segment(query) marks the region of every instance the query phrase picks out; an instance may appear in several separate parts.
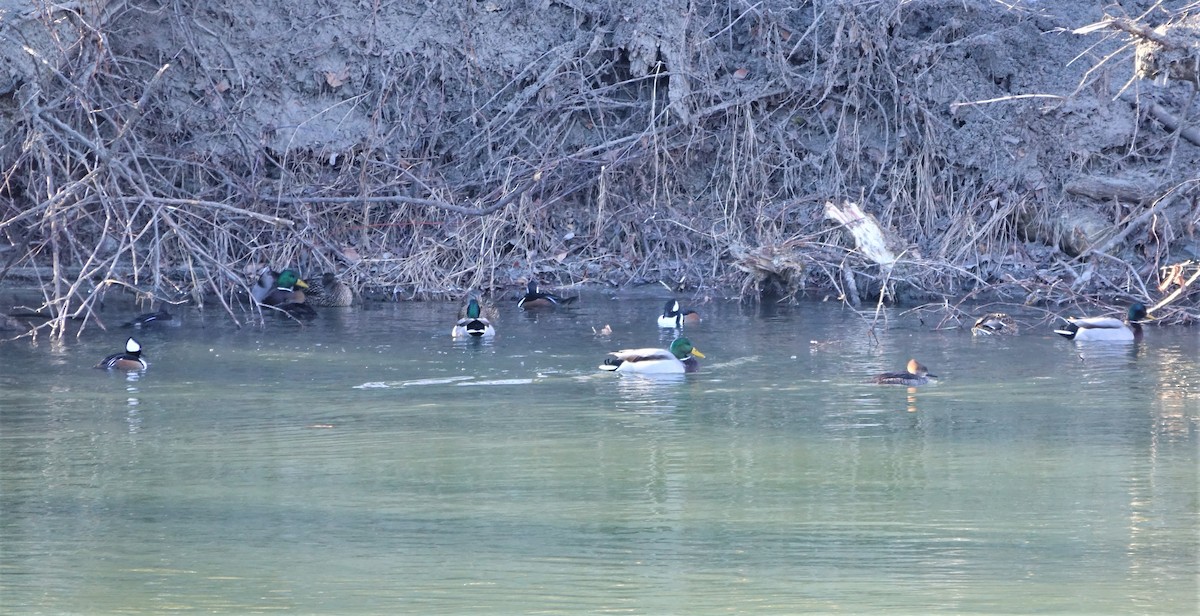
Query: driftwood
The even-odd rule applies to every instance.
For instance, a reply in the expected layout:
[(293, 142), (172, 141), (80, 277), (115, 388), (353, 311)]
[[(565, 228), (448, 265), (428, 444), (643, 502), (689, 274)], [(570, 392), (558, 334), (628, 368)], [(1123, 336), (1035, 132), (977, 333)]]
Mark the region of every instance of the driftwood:
[(862, 211), (858, 204), (846, 201), (841, 209), (832, 202), (826, 202), (824, 212), (827, 219), (837, 222), (849, 231), (853, 237), (857, 247), (867, 258), (881, 266), (888, 273), (897, 261), (897, 256), (889, 247), (884, 230), (874, 217)]
[(1180, 136), (1195, 145), (1200, 146), (1200, 130), (1193, 126), (1187, 126), (1163, 106), (1155, 102), (1138, 101), (1137, 97), (1131, 92), (1127, 91), (1121, 94), (1121, 99), (1134, 105), (1144, 104), (1151, 117), (1158, 121), (1167, 129), (1171, 131), (1179, 131)]
[(1071, 181), (1064, 186), (1064, 190), (1069, 193), (1087, 197), (1100, 201), (1110, 201), (1114, 200), (1132, 203), (1140, 203), (1152, 197), (1155, 193), (1155, 188), (1144, 183), (1132, 180), (1107, 177), (1090, 176), (1076, 179)]

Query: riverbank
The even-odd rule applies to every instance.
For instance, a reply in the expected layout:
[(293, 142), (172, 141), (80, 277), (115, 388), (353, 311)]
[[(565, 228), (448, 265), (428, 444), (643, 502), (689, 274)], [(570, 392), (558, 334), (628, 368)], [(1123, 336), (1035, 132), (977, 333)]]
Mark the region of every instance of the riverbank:
[[(1169, 266), (1200, 259), (1196, 173), (1200, 151), (1180, 122), (1197, 112), (1189, 83), (1152, 77), (1134, 58), (1135, 35), (1103, 22), (1106, 3), (835, 2), (696, 5), (678, 0), (647, 6), (634, 0), (456, 3), (421, 8), (334, 3), (306, 8), (271, 0), (251, 6), (218, 0), (199, 10), (172, 5), (152, 13), (117, 3), (33, 10), (32, 3), (2, 0), (8, 33), (0, 89), (0, 229), (5, 237), (3, 282), (42, 284), (45, 310), (60, 320), (88, 315), (98, 295), (118, 288), (160, 302), (229, 303), (263, 266), (335, 273), (362, 294), (427, 298), (460, 296), (469, 289), (500, 294), (533, 277), (548, 285), (623, 288), (660, 284), (682, 293), (770, 300), (832, 295), (849, 303), (991, 300), (1036, 305), (1155, 303), (1172, 291)], [(879, 229), (883, 253), (865, 251), (853, 230), (829, 214), (852, 203)], [(1179, 321), (1195, 320), (1197, 295), (1186, 288), (1163, 315)], [(1140, 20), (1154, 26), (1171, 17), (1159, 9)], [(1125, 3), (1131, 18), (1151, 3)], [(1187, 44), (1186, 28), (1168, 32)]]

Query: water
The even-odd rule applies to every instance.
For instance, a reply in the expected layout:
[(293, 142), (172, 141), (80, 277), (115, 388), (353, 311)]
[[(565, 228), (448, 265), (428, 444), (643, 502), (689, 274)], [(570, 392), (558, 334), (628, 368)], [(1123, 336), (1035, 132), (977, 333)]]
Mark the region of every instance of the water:
[[(326, 312), (311, 328), (275, 323), (236, 330), (219, 314), (186, 313), (187, 327), (139, 333), (151, 368), (135, 376), (89, 369), (100, 358), (123, 347), (123, 331), (90, 331), (79, 341), (0, 344), (0, 610), (7, 614), (214, 612), (431, 614), (630, 613), (634, 614), (799, 613), (1196, 613), (1200, 599), (1199, 343), (1195, 329), (1153, 328), (1142, 346), (1076, 346), (1037, 328), (1016, 338), (974, 339), (962, 331), (936, 331), (914, 313), (888, 312), (888, 327), (871, 334), (864, 318), (830, 303), (775, 309), (719, 304), (700, 306), (708, 320), (688, 333), (707, 358), (700, 374), (651, 380), (596, 371), (607, 350), (670, 343), (652, 324), (661, 300), (614, 302), (597, 295), (568, 310), (527, 315), (505, 303), (494, 342), (451, 341), (451, 305), (414, 302)], [(872, 373), (901, 369), (911, 355), (943, 378), (915, 391), (868, 383)], [(607, 323), (615, 330), (608, 338), (592, 334)]]

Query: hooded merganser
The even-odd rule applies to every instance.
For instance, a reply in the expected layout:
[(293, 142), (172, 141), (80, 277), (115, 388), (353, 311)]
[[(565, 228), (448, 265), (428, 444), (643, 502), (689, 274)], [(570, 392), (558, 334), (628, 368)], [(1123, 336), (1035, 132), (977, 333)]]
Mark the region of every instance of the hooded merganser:
[(527, 293), (518, 301), (518, 307), (523, 308), (551, 307), (555, 306), (568, 304), (576, 300), (578, 297), (561, 297), (553, 294), (540, 291), (536, 280), (530, 280), (527, 285)]
[(112, 354), (106, 357), (94, 367), (102, 369), (113, 369), (130, 371), (139, 370), (145, 370), (147, 366), (146, 362), (141, 357), (141, 346), (133, 337), (127, 339), (125, 352)]
[(695, 324), (701, 321), (700, 315), (695, 310), (682, 310), (677, 300), (669, 300), (665, 305), (663, 313), (657, 317), (657, 323), (660, 328), (682, 328), (684, 324)]
[(880, 374), (874, 377), (874, 382), (878, 384), (889, 384), (904, 385), (912, 387), (928, 383), (932, 379), (936, 379), (938, 375), (930, 374), (927, 368), (914, 359), (910, 359), (906, 366), (907, 372), (889, 372)]

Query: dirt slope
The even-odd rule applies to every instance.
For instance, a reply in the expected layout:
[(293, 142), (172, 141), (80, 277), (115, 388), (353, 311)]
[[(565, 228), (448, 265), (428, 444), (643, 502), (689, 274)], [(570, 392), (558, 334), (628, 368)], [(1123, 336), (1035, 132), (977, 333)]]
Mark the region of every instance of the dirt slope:
[[(745, 291), (823, 289), (872, 293), (885, 284), (903, 294), (960, 296), (984, 290), (1021, 301), (1061, 301), (1079, 294), (1146, 297), (1164, 264), (1200, 257), (1195, 184), (1200, 147), (1163, 126), (1163, 117), (1195, 118), (1189, 83), (1135, 79), (1130, 34), (1110, 28), (1072, 33), (1109, 15), (1137, 17), (1151, 3), (942, 1), (697, 3), (680, 0), (493, 0), (461, 3), (229, 2), (55, 6), (0, 0), (0, 163), (5, 172), (0, 224), (12, 243), (9, 275), (53, 264), (70, 284), (54, 292), (61, 308), (82, 305), (86, 287), (108, 277), (161, 295), (229, 293), (261, 264), (336, 271), (360, 288), (409, 288), (424, 294), (505, 287), (533, 275), (549, 281), (624, 284), (663, 280), (681, 288), (731, 286)], [(854, 239), (825, 217), (825, 203), (857, 202), (879, 223), (900, 260), (888, 271), (855, 250)], [(1140, 19), (1153, 26), (1170, 16), (1162, 8)]]

